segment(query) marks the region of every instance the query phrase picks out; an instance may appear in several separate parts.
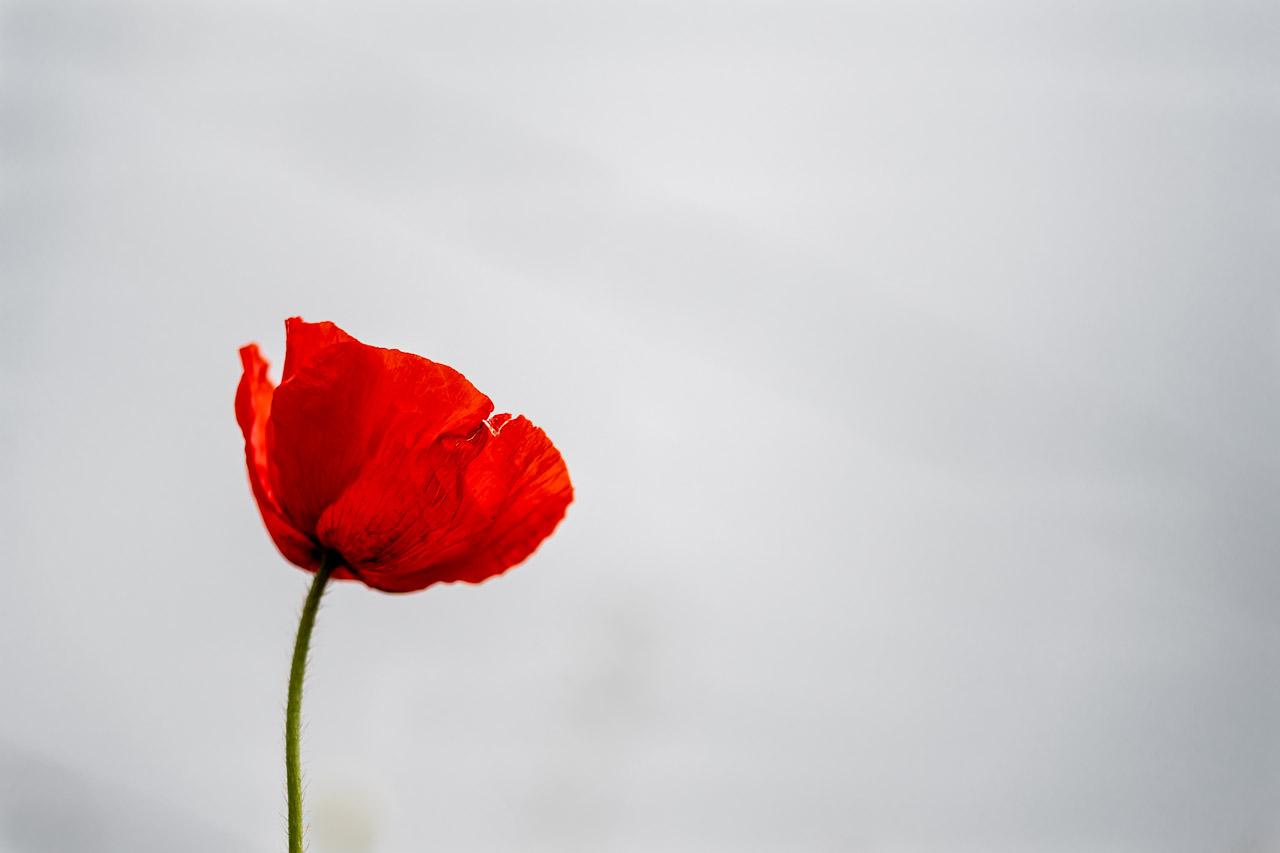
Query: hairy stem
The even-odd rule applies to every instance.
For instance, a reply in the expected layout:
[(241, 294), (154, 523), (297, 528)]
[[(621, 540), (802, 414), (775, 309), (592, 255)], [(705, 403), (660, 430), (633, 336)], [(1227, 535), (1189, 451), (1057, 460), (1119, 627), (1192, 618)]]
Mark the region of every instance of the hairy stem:
[(285, 734), (289, 853), (303, 853), (303, 816), (299, 745), (302, 693), (309, 646), (316, 615), (326, 584), (335, 568), (331, 557), (326, 553), (313, 580), (303, 608), (297, 632), (290, 672), (286, 713), (286, 730)]

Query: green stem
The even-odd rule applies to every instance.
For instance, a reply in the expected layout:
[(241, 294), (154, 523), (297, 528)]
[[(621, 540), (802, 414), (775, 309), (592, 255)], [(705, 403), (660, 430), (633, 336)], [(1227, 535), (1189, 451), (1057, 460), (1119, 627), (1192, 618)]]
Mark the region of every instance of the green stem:
[(333, 560), (326, 554), (322, 559), (321, 565), (315, 575), (303, 608), (297, 632), (290, 673), (286, 714), (286, 775), (287, 785), (289, 853), (303, 853), (303, 815), (299, 747), (299, 738), (303, 684), (311, 634), (319, 604), (326, 584), (334, 570)]

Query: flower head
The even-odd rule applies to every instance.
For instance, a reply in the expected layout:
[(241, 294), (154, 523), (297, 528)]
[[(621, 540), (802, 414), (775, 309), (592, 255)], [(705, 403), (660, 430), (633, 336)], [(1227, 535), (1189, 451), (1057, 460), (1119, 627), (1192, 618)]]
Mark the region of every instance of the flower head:
[(235, 401), (237, 419), (244, 435), (249, 479), (269, 534), (283, 555), (298, 566), (315, 572), (325, 558), (336, 562), (335, 578), (354, 578), (386, 592), (416, 591), (438, 582), (480, 582), (521, 562), (557, 527), (574, 495), (564, 461), (544, 432), (522, 417), (493, 413), (493, 403), (452, 368), (409, 353), (362, 344), (330, 322), (308, 323), (293, 317), (286, 322), (287, 346), (282, 378), (278, 388), (267, 377), (268, 364), (253, 343), (239, 350), (244, 368)]

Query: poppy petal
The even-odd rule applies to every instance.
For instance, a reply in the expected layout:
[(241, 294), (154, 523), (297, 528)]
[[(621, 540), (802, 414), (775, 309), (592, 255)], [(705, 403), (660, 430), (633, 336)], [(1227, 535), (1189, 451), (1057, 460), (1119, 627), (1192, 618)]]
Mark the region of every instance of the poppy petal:
[(364, 345), (331, 324), (310, 324), (294, 319), (287, 324), (286, 374), (274, 397), (268, 427), (271, 450), (271, 487), (283, 513), (297, 529), (315, 531), (320, 516), (357, 480), (366, 467), (378, 464), (388, 433), (403, 433), (403, 424), (411, 424), (419, 442), (428, 444), (444, 433), (467, 433), (477, 428), (492, 410), (492, 402), (454, 369), (412, 354)]
[(282, 383), (288, 380), (300, 367), (309, 362), (319, 353), (331, 345), (342, 343), (359, 343), (332, 322), (309, 323), (298, 317), (291, 317), (286, 320), (286, 336), (287, 344), (282, 376)]
[(319, 521), (318, 537), (341, 554), (362, 582), (390, 593), (420, 590), (436, 582), (464, 581), (478, 583), (523, 561), (556, 528), (573, 496), (565, 462), (543, 431), (524, 418), (497, 415), (467, 437), (447, 436), (426, 443), (405, 433), (389, 444), (377, 465), (368, 467)]
[(475, 543), (468, 556), (439, 566), (439, 570), (445, 578), (477, 583), (525, 560), (562, 520), (573, 497), (573, 488), (563, 459), (546, 434), (523, 416), (508, 420), (509, 415), (501, 421), (486, 449), (467, 471), (467, 504), (473, 510), (492, 518), (487, 536)]
[(235, 401), (236, 416), (244, 437), (247, 468), (253, 493), (270, 536), (284, 556), (297, 565), (314, 570), (319, 566), (318, 550), (314, 542), (285, 519), (272, 495), (268, 471), (269, 453), (267, 424), (271, 409), (274, 387), (267, 375), (268, 363), (261, 355), (256, 345), (250, 344), (240, 349), (243, 371)]

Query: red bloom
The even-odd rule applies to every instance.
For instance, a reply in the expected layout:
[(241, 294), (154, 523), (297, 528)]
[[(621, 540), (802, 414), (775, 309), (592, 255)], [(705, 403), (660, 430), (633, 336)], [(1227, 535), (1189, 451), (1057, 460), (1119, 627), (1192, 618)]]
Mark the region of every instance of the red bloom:
[(269, 534), (285, 558), (313, 572), (326, 556), (338, 565), (334, 578), (354, 578), (386, 592), (416, 591), (438, 582), (480, 582), (523, 561), (556, 528), (573, 496), (565, 463), (544, 432), (522, 417), (493, 413), (493, 403), (456, 370), (412, 354), (362, 344), (331, 323), (308, 323), (293, 317), (286, 322), (287, 347), (281, 384), (276, 388), (267, 377), (267, 364), (254, 343), (241, 348), (243, 375), (236, 396), (236, 414), (245, 438), (249, 479)]

